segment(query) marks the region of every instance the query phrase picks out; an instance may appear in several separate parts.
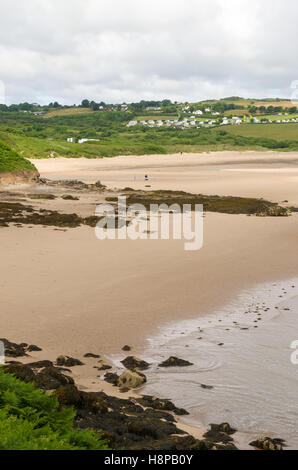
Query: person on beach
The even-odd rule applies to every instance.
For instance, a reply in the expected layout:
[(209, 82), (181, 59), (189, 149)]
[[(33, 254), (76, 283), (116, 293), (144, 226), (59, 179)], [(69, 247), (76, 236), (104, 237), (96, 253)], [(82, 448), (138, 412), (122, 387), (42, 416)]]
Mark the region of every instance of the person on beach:
[(145, 175), (145, 181), (149, 181), (149, 179), (148, 175)]

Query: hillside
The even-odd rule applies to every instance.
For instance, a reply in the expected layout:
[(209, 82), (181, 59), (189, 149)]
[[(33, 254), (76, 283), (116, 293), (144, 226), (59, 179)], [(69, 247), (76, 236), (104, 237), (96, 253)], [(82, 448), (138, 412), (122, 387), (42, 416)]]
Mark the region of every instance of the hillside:
[(36, 180), (38, 177), (38, 173), (34, 165), (20, 155), (15, 151), (10, 148), (6, 143), (0, 141), (0, 179), (3, 180), (4, 179), (10, 182), (14, 180)]

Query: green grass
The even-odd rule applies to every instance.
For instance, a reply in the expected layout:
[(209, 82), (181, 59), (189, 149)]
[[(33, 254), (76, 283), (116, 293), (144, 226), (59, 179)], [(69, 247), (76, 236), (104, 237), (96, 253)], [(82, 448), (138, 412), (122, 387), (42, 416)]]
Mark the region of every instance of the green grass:
[(239, 126), (225, 126), (225, 130), (234, 135), (249, 137), (266, 138), (273, 139), (279, 141), (286, 140), (290, 140), (298, 142), (298, 123), (287, 123), (283, 124), (243, 124)]
[[(0, 139), (25, 158), (38, 158), (59, 157), (74, 158), (83, 157), (90, 158), (111, 157), (119, 155), (140, 155), (188, 152), (192, 153), (228, 150), (263, 150), (271, 149), (287, 151), (298, 150), (298, 124), (244, 124), (240, 126), (228, 126), (211, 129), (196, 129), (190, 128), (186, 130), (166, 128), (150, 128), (146, 126), (126, 127), (127, 122), (132, 117), (120, 112), (93, 112), (71, 115), (67, 114), (46, 118), (28, 114), (8, 112), (1, 112), (0, 117)], [(92, 142), (81, 144), (67, 142), (67, 137), (99, 139), (99, 142)], [(154, 117), (149, 112), (147, 117)], [(160, 119), (160, 115), (155, 118)]]
[(105, 441), (101, 440), (101, 436), (90, 430), (80, 430), (74, 429), (73, 425), (75, 414), (72, 408), (65, 408), (59, 409), (58, 398), (48, 395), (43, 391), (35, 388), (33, 384), (29, 384), (22, 382), (11, 375), (7, 374), (0, 370), (0, 450), (106, 450), (107, 446)]
[(13, 150), (5, 143), (0, 141), (0, 173), (20, 171), (32, 171), (36, 170), (34, 166), (27, 160), (21, 156), (14, 150)]

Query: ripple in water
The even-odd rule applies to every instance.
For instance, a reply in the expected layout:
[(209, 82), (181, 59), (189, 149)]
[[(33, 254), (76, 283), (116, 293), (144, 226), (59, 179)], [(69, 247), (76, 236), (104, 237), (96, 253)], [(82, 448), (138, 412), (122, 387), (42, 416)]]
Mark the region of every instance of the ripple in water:
[[(206, 427), (212, 422), (217, 423), (227, 421), (239, 430), (238, 441), (247, 443), (252, 439), (261, 435), (266, 435), (284, 438), (291, 447), (298, 448), (298, 434), (297, 430), (298, 416), (298, 366), (294, 366), (291, 361), (291, 343), (298, 339), (298, 279), (290, 281), (263, 285), (262, 287), (241, 293), (234, 302), (220, 311), (201, 319), (182, 322), (178, 324), (163, 327), (158, 335), (150, 340), (143, 357), (154, 365), (147, 373), (148, 383), (142, 392), (172, 399), (178, 406), (186, 408), (191, 414), (184, 421), (190, 424)], [(188, 368), (161, 369), (158, 364), (170, 356), (176, 356), (190, 361), (195, 365)]]

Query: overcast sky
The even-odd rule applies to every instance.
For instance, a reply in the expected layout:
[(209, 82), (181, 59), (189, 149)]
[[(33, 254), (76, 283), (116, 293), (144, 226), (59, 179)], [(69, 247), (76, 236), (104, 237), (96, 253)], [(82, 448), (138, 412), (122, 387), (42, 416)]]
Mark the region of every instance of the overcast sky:
[(5, 85), (7, 105), (23, 101), (47, 103), (56, 99), (63, 104), (80, 103), (83, 98), (113, 103), (166, 98), (179, 101), (193, 101), (235, 95), (249, 97), (291, 97), (291, 81), (298, 79), (298, 0), (63, 0), (0, 0), (0, 79)]

